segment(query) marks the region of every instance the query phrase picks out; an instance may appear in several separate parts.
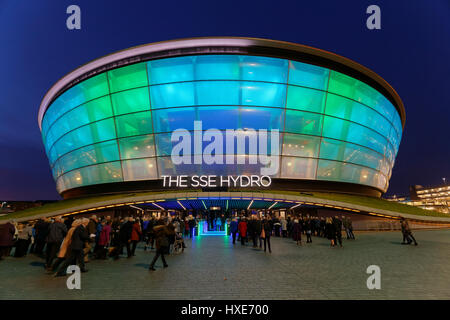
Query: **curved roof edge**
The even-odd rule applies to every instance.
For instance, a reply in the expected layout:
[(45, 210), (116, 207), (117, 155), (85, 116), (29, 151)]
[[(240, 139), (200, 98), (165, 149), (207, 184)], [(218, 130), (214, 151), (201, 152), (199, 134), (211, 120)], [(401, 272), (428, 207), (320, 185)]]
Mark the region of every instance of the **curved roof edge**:
[[(331, 208), (347, 211), (350, 213), (365, 214), (392, 219), (398, 219), (402, 217), (415, 221), (427, 223), (446, 224), (450, 224), (450, 218), (442, 216), (420, 215), (398, 211), (383, 209), (342, 200), (333, 200), (299, 194), (298, 195), (266, 192), (198, 192), (187, 191), (183, 192), (167, 192), (120, 194), (113, 196), (106, 196), (87, 198), (83, 201), (78, 200), (64, 200), (59, 202), (14, 213), (10, 216), (0, 217), (0, 224), (12, 219), (18, 222), (34, 220), (41, 218), (63, 215), (70, 215), (84, 213), (91, 213), (92, 211), (122, 206), (137, 205), (145, 203), (156, 203), (164, 206), (164, 201), (187, 199), (226, 199), (237, 198), (243, 200), (291, 202), (292, 205), (301, 204), (311, 205), (320, 207)], [(395, 203), (396, 207), (401, 206), (409, 207), (408, 206)]]
[(354, 61), (339, 55), (323, 50), (308, 46), (282, 41), (255, 38), (233, 37), (200, 37), (165, 41), (146, 44), (126, 49), (101, 57), (79, 67), (61, 78), (48, 90), (41, 102), (38, 114), (38, 121), (39, 127), (42, 131), (42, 120), (46, 110), (56, 97), (69, 88), (82, 81), (96, 74), (137, 62), (150, 60), (158, 58), (198, 54), (226, 53), (231, 54), (257, 54), (289, 59), (318, 65), (338, 71), (358, 79), (377, 89), (391, 101), (399, 113), (403, 128), (405, 124), (406, 116), (403, 102), (395, 90), (380, 76), (371, 70)]

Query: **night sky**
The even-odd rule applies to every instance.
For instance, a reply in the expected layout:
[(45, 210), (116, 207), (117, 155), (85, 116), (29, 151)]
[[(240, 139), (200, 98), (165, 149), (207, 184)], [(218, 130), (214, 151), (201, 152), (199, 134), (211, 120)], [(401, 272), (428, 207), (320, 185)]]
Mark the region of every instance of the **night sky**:
[[(371, 0), (257, 1), (201, 1), (195, 0), (173, 1), (98, 1), (86, 0), (30, 1), (0, 0), (0, 179), (0, 200), (20, 200), (59, 199), (44, 150), (37, 121), (38, 106), (46, 91), (62, 76), (85, 63), (118, 50), (151, 42), (198, 36), (238, 36), (266, 38), (294, 42), (330, 51), (351, 59), (373, 70), (392, 85), (403, 100), (406, 110), (406, 124), (387, 194), (406, 194), (411, 184), (434, 185), (442, 183), (442, 177), (450, 178), (450, 61), (450, 0), (409, 0), (381, 1)], [(66, 25), (66, 7), (75, 3), (81, 7), (81, 30), (67, 30)], [(374, 3), (381, 7), (381, 30), (367, 30), (366, 25), (366, 7)]]

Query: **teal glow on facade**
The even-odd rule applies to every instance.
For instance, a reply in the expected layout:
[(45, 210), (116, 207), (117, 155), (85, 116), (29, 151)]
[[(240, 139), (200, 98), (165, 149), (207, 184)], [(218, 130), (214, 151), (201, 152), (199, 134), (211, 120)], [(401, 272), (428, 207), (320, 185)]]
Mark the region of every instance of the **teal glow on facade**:
[(203, 121), (203, 130), (213, 128), (222, 130), (244, 128), (280, 130), (281, 147), (280, 166), (275, 178), (301, 179), (346, 182), (370, 186), (386, 192), (402, 134), (402, 122), (396, 109), (386, 97), (365, 83), (333, 70), (291, 60), (258, 56), (213, 54), (167, 58), (124, 66), (94, 76), (77, 84), (64, 92), (51, 103), (42, 120), (42, 137), (59, 193), (82, 186), (116, 182), (159, 179), (163, 175), (190, 174), (254, 174), (251, 168), (235, 168), (234, 172), (219, 165), (204, 167), (197, 165), (179, 168), (171, 163), (170, 153), (172, 147), (170, 136), (172, 131), (181, 128), (193, 131), (194, 120)]

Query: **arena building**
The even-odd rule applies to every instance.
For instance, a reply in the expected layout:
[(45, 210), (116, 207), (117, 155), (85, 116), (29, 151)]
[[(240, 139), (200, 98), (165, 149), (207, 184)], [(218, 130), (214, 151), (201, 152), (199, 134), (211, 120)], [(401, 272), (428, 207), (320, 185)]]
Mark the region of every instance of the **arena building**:
[(340, 194), (378, 198), (387, 191), (405, 122), (405, 111), (400, 97), (388, 83), (374, 72), (351, 60), (329, 52), (298, 44), (262, 39), (226, 37), (210, 37), (168, 41), (144, 45), (120, 51), (87, 63), (63, 77), (45, 95), (39, 109), (38, 120), (44, 144), (58, 192), (66, 199), (87, 199), (96, 196), (100, 198), (87, 206), (75, 206), (61, 213), (73, 214), (127, 205), (147, 206), (157, 210), (228, 210), (232, 209), (259, 210), (293, 210), (301, 205), (326, 207), (389, 217), (395, 214), (357, 204), (347, 205), (326, 196), (314, 201), (316, 193), (324, 195)]

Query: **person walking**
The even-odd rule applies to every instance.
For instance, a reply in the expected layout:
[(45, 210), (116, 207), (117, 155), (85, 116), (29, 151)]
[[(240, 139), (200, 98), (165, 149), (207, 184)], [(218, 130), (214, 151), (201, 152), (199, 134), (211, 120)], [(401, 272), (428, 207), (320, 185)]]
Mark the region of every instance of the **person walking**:
[(169, 249), (167, 253), (169, 254), (172, 253), (173, 249), (173, 246), (175, 242), (176, 236), (175, 225), (174, 227), (173, 223), (169, 222), (166, 227), (167, 229), (167, 235), (169, 242)]
[(139, 221), (135, 220), (132, 217), (132, 230), (130, 239), (131, 241), (131, 255), (134, 256), (135, 256), (135, 252), (137, 245), (140, 240), (142, 234), (141, 227), (139, 223)]
[(348, 217), (346, 220), (347, 220), (347, 226), (350, 237), (350, 239), (355, 240), (355, 235), (354, 237), (352, 222), (351, 218)]
[(51, 269), (52, 263), (55, 258), (63, 240), (66, 235), (68, 230), (61, 217), (56, 217), (54, 222), (49, 225), (47, 238), (46, 255), (46, 260), (45, 267), (49, 272)]
[[(407, 221), (403, 216), (401, 219), (401, 224), (403, 236), (403, 240), (402, 244), (411, 244), (413, 242), (416, 247), (418, 244), (416, 240), (413, 235), (409, 225)], [(408, 242), (406, 243), (405, 243), (405, 239)]]
[(270, 254), (271, 252), (271, 245), (270, 241), (272, 230), (272, 226), (269, 220), (268, 219), (264, 219), (262, 222), (261, 229), (261, 238), (263, 239), (264, 243), (264, 252), (266, 252), (266, 248), (268, 248)]
[(110, 242), (110, 237), (112, 228), (111, 227), (111, 223), (110, 221), (102, 220), (100, 224), (102, 225), (101, 231), (99, 236), (98, 243), (97, 258), (103, 260), (107, 259), (107, 248)]
[(86, 228), (89, 235), (89, 239), (85, 247), (84, 248), (84, 260), (85, 262), (89, 262), (89, 254), (91, 253), (91, 249), (94, 248), (94, 254), (96, 254), (95, 249), (96, 242), (97, 236), (97, 231), (98, 220), (96, 215), (93, 215), (89, 220), (88, 224)]
[(249, 220), (247, 224), (247, 232), (246, 232), (249, 238), (252, 240), (253, 244), (253, 248), (255, 248), (257, 247), (256, 238), (256, 220), (254, 215), (252, 215)]
[(307, 218), (305, 222), (305, 226), (307, 239), (307, 243), (312, 243), (312, 234), (313, 222), (312, 218)]
[(34, 253), (37, 255), (41, 256), (43, 253), (46, 242), (46, 238), (48, 234), (48, 230), (50, 223), (49, 224), (49, 219), (43, 220), (44, 219), (40, 219), (36, 222), (35, 227), (35, 241), (36, 243)]
[(131, 219), (127, 217), (126, 217), (123, 222), (120, 226), (118, 234), (118, 246), (116, 251), (115, 249), (114, 260), (120, 259), (119, 258), (123, 251), (123, 248), (126, 247), (127, 251), (127, 256), (128, 258), (132, 257), (131, 252), (130, 244), (131, 240), (131, 235), (133, 227), (133, 222), (129, 220)]
[(238, 232), (238, 225), (237, 218), (233, 218), (233, 219), (230, 224), (230, 230), (232, 237), (232, 243), (235, 244), (236, 238), (236, 236)]
[(327, 217), (325, 221), (325, 235), (330, 242), (330, 246), (333, 247), (335, 246), (335, 239), (336, 235), (335, 226), (332, 221), (331, 217)]
[(341, 248), (343, 247), (342, 242), (342, 222), (337, 215), (332, 219), (333, 226), (334, 224), (335, 234), (335, 240), (334, 240), (336, 244), (339, 243), (339, 245)]
[(29, 246), (31, 242), (32, 236), (32, 225), (28, 223), (28, 224), (23, 225), (19, 225), (19, 230), (18, 239), (16, 243), (16, 249), (14, 255), (14, 257), (22, 257), (26, 255), (28, 251)]
[(189, 216), (188, 226), (189, 228), (189, 235), (191, 239), (192, 239), (192, 238), (194, 234), (194, 229), (196, 225), (196, 223), (195, 219), (191, 216)]
[(284, 216), (280, 220), (281, 225), (282, 235), (283, 238), (287, 237), (287, 221)]
[(296, 219), (298, 218), (294, 219), (293, 227), (293, 231), (292, 233), (294, 242), (295, 240), (297, 245), (301, 245), (301, 238), (302, 230), (302, 226), (298, 219)]
[(168, 237), (169, 233), (165, 224), (161, 221), (159, 224), (154, 227), (155, 240), (156, 244), (156, 252), (154, 257), (149, 267), (150, 272), (151, 271), (155, 271), (155, 270), (154, 266), (160, 255), (162, 260), (164, 268), (168, 267), (168, 263), (167, 265), (164, 255), (167, 253), (169, 246), (169, 242)]
[(53, 260), (52, 266), (52, 271), (56, 271), (55, 275), (55, 277), (59, 270), (60, 270), (60, 266), (63, 261), (69, 257), (70, 251), (70, 245), (72, 240), (72, 236), (75, 229), (81, 224), (82, 220), (83, 219), (76, 219), (72, 221), (72, 224), (63, 241), (57, 255), (57, 258)]
[(245, 245), (247, 234), (247, 223), (245, 217), (239, 222), (238, 227), (239, 233), (241, 241), (241, 245)]
[(11, 249), (14, 243), (14, 235), (16, 230), (15, 229), (14, 225), (9, 221), (5, 224), (0, 225), (0, 259), (1, 261), (3, 256), (9, 256), (10, 252)]
[(75, 228), (72, 235), (70, 245), (70, 252), (69, 256), (59, 268), (58, 273), (57, 271), (56, 276), (62, 276), (66, 275), (66, 268), (74, 262), (80, 267), (80, 272), (85, 272), (89, 271), (85, 267), (84, 254), (84, 250), (86, 243), (90, 240), (90, 236), (87, 230), (87, 227), (89, 223), (89, 218), (83, 218), (80, 225)]

